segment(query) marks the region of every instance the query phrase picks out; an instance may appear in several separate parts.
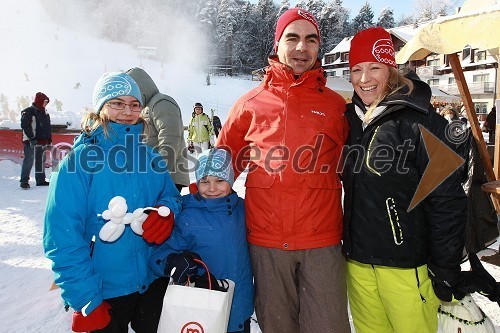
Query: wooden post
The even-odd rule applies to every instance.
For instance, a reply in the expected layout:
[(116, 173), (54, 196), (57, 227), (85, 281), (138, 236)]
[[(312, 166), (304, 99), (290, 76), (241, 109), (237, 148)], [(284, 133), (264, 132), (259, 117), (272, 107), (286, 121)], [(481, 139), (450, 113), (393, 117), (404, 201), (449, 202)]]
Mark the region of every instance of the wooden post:
[[(496, 179), (487, 149), (473, 104), (470, 93), (462, 69), (460, 61), (457, 54), (449, 54), (448, 56), (452, 70), (466, 110), (468, 121), (470, 122), (472, 134), (477, 145), (480, 157), (483, 164), (487, 180), (489, 182), (495, 181)], [(491, 194), (491, 198), (498, 214), (500, 211), (500, 202), (495, 194)]]
[(494, 174), (496, 177), (496, 179), (499, 179), (500, 173), (500, 124), (496, 122), (495, 129), (494, 158)]

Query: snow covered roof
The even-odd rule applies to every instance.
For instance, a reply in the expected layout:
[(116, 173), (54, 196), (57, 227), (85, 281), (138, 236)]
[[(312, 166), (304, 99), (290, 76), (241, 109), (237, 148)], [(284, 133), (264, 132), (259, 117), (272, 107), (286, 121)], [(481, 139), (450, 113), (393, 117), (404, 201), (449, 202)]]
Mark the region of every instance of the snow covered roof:
[(351, 99), (353, 94), (353, 88), (351, 83), (345, 79), (340, 77), (327, 77), (327, 81), (326, 86), (340, 94), (345, 99)]
[(397, 27), (395, 27), (387, 30), (391, 33), (391, 34), (398, 38), (402, 41), (406, 43), (407, 42), (411, 39), (422, 25), (422, 24), (417, 25), (411, 24), (412, 25), (408, 25)]
[(348, 36), (350, 37), (346, 37), (329, 52), (326, 54), (331, 54), (345, 52), (349, 52), (350, 48), (350, 42), (353, 36)]
[(431, 86), (432, 95), (432, 99), (434, 102), (455, 103), (460, 103), (462, 99), (458, 96), (451, 95), (441, 90), (437, 87), (433, 86)]
[[(417, 25), (412, 24), (403, 26), (386, 29), (387, 31), (405, 43), (409, 41), (422, 26), (433, 21), (426, 21), (428, 22), (420, 23)], [(345, 52), (349, 52), (350, 48), (350, 42), (354, 36), (350, 36), (346, 37), (329, 52), (326, 54), (331, 54)]]

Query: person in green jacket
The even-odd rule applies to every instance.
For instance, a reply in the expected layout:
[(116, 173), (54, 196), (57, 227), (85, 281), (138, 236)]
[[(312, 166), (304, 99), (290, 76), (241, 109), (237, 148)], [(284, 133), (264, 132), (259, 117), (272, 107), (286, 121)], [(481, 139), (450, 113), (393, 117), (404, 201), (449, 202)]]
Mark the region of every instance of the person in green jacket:
[(203, 105), (197, 101), (194, 106), (194, 110), (192, 116), (188, 129), (188, 149), (191, 153), (195, 153), (197, 154), (214, 146), (214, 137), (213, 126), (211, 121), (208, 115), (203, 112)]

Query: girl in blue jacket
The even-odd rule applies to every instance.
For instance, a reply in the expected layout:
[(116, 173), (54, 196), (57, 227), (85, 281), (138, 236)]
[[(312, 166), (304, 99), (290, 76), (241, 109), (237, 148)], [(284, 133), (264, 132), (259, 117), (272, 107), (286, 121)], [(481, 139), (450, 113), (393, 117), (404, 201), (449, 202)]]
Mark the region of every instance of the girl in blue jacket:
[(230, 155), (227, 151), (215, 148), (204, 152), (199, 156), (197, 168), (195, 172), (199, 193), (182, 196), (182, 212), (176, 216), (176, 222), (171, 237), (154, 251), (149, 264), (157, 276), (169, 276), (172, 269), (176, 268), (172, 278), (175, 283), (186, 283), (188, 276), (199, 274), (197, 264), (193, 259), (201, 257), (211, 272), (219, 279), (229, 279), (235, 282), (235, 287), (228, 327), (228, 332), (250, 333), (250, 318), (254, 310), (253, 303), (254, 291), (253, 280), (246, 237), (244, 202), (231, 188), (234, 181), (234, 172), (232, 168)]
[[(156, 280), (147, 263), (156, 244), (163, 242), (170, 234), (173, 227), (173, 215), (180, 211), (180, 196), (168, 173), (161, 157), (140, 141), (144, 126), (140, 117), (142, 106), (140, 90), (134, 80), (125, 73), (109, 73), (103, 75), (95, 85), (93, 101), (96, 112), (88, 114), (82, 121), (83, 132), (75, 141), (72, 151), (61, 161), (58, 171), (52, 173), (46, 207), (43, 243), (46, 255), (53, 263), (52, 268), (55, 273), (55, 283), (60, 287), (65, 304), (74, 309), (72, 329), (77, 332), (97, 331), (102, 332), (127, 332), (129, 323), (136, 332), (156, 332), (162, 305), (162, 293), (166, 287), (166, 281)], [(121, 204), (121, 215), (133, 212), (137, 209), (154, 206), (167, 206), (172, 212), (164, 218), (153, 209), (142, 225), (143, 233), (127, 224), (114, 224), (109, 215), (103, 214), (109, 207), (110, 200), (117, 196), (124, 197), (126, 205)], [(108, 237), (113, 228), (121, 228), (122, 233), (116, 240)], [(110, 223), (107, 234), (100, 231), (106, 223)], [(116, 212), (111, 208), (113, 218)]]

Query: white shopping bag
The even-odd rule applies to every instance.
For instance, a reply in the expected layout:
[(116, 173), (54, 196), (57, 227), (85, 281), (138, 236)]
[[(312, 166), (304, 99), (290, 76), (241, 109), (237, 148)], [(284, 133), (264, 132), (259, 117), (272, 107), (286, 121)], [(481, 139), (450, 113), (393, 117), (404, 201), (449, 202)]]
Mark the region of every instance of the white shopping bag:
[(158, 328), (158, 333), (226, 333), (235, 285), (233, 281), (225, 279), (211, 282), (227, 287), (227, 292), (180, 285), (170, 284), (166, 291), (163, 302), (163, 306)]
[(458, 302), (442, 302), (442, 303), (438, 310), (438, 333), (455, 333), (459, 332), (464, 333), (495, 333), (495, 328), (491, 321), (477, 305), (468, 293), (463, 299)]

